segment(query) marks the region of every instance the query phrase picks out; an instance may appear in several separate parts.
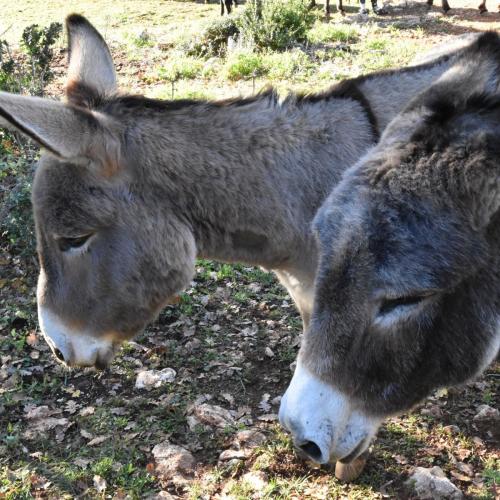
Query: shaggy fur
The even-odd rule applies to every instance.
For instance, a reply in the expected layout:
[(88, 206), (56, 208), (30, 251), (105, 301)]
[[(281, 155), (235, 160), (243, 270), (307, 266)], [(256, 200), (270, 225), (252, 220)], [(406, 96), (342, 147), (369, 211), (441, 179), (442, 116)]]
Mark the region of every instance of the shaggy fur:
[(489, 33), (478, 38), (478, 55), (463, 66), (453, 68), (411, 103), (408, 108), (389, 125), (378, 146), (348, 172), (318, 213), (314, 225), (320, 241), (321, 252), (313, 316), (299, 358), (312, 372), (344, 394), (364, 413), (380, 417), (404, 411), (439, 387), (464, 383), (481, 372), (497, 355), (500, 343), (500, 44), (497, 34)]
[(220, 101), (162, 101), (117, 94), (116, 78), (107, 46), (92, 26), (82, 17), (74, 14), (67, 19), (70, 44), (70, 79), (67, 86), (67, 104), (0, 93), (0, 122), (23, 131), (45, 147), (34, 181), (33, 200), (41, 271), (38, 295), (39, 305), (71, 330), (85, 331), (88, 336), (121, 342), (139, 332), (171, 298), (188, 286), (193, 276), (195, 256), (258, 265), (274, 270), (293, 297), (307, 325), (312, 305), (313, 284), (317, 265), (316, 243), (309, 226), (313, 217), (347, 166), (354, 164), (378, 138), (378, 134), (411, 97), (453, 65), (476, 57), (478, 44), (425, 65), (363, 77), (334, 86), (327, 92), (309, 96), (292, 95), (280, 102), (272, 90), (251, 98)]

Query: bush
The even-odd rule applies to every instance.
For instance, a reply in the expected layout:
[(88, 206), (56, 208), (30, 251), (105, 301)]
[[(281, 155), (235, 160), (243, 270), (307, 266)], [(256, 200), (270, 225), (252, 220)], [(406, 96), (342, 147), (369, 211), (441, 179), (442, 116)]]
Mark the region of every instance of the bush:
[(62, 25), (59, 23), (51, 23), (49, 27), (43, 28), (39, 28), (37, 24), (29, 26), (23, 31), (21, 43), (25, 51), (29, 57), (29, 64), (20, 70), (29, 84), (27, 91), (32, 95), (42, 96), (44, 92), (45, 87), (53, 77), (53, 75), (50, 69), (50, 64), (53, 58), (53, 47), (62, 32)]
[(200, 57), (220, 57), (225, 55), (229, 38), (237, 36), (239, 32), (234, 17), (220, 18), (208, 25), (201, 35), (185, 48), (188, 55)]
[(311, 28), (315, 18), (309, 8), (309, 0), (249, 0), (241, 16), (235, 20), (243, 39), (253, 44), (259, 49), (285, 50), (297, 42), (306, 40), (307, 31)]
[(229, 56), (226, 66), (226, 75), (229, 80), (237, 80), (247, 78), (254, 76), (260, 76), (265, 73), (265, 68), (262, 56), (259, 54), (251, 52), (234, 52)]
[[(32, 256), (35, 250), (35, 239), (33, 226), (30, 195), (33, 170), (38, 148), (19, 134), (0, 130), (0, 199), (0, 243), (9, 247), (12, 252), (26, 256)], [(12, 92), (43, 96), (46, 86), (53, 77), (50, 67), (53, 57), (53, 48), (62, 30), (61, 23), (54, 23), (46, 28), (40, 28), (36, 25), (31, 25), (23, 31), (21, 44), (26, 56), (14, 57), (8, 43), (4, 40), (0, 40), (0, 90)]]
[(31, 186), (34, 162), (27, 162), (25, 158), (21, 157), (16, 159), (12, 158), (0, 163), (0, 173), (1, 191), (4, 191), (0, 207), (0, 241), (5, 242), (14, 253), (26, 256), (32, 256), (35, 251), (35, 237), (32, 217), (31, 196)]

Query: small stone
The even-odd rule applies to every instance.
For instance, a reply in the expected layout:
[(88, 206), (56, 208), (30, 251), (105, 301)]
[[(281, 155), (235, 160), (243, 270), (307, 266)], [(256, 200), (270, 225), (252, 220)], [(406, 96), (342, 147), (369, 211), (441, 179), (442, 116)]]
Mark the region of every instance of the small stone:
[(450, 435), (454, 435), (460, 433), (460, 430), (458, 426), (454, 425), (450, 425), (443, 427), (443, 429), (446, 433)]
[(244, 449), (239, 450), (227, 449), (222, 452), (219, 456), (219, 460), (220, 462), (224, 462), (235, 459), (239, 460), (243, 460), (249, 456), (250, 452)]
[(197, 420), (201, 423), (207, 425), (222, 428), (234, 424), (234, 419), (230, 411), (216, 405), (210, 405), (205, 403), (194, 407), (192, 411)]
[(267, 347), (265, 349), (265, 355), (270, 358), (273, 358), (275, 355), (273, 351), (272, 352), (271, 348)]
[(242, 480), (246, 482), (254, 491), (261, 491), (267, 486), (268, 482), (268, 476), (262, 471), (250, 471), (242, 476)]
[(148, 370), (139, 372), (137, 376), (135, 387), (137, 389), (144, 389), (148, 390), (159, 387), (164, 384), (172, 382), (176, 376), (176, 372), (171, 368), (166, 368), (162, 370)]
[(441, 409), (438, 405), (431, 405), (421, 410), (421, 414), (424, 415), (428, 415), (433, 417), (436, 418), (442, 417), (443, 413)]
[(457, 469), (468, 476), (472, 477), (474, 476), (474, 472), (473, 467), (469, 464), (462, 462), (458, 462), (456, 465)]
[(418, 499), (423, 500), (458, 500), (463, 498), (462, 492), (450, 481), (439, 467), (436, 466), (431, 468), (416, 467), (406, 484), (414, 489)]
[(485, 404), (486, 405), (481, 405), (477, 408), (477, 412), (473, 419), (475, 426), (482, 432), (487, 433), (495, 440), (500, 440), (500, 414), (499, 410), (490, 406)]
[(195, 460), (192, 454), (187, 450), (180, 446), (172, 444), (168, 441), (164, 441), (153, 448), (152, 452), (156, 465), (155, 469), (157, 474), (161, 475), (163, 479), (173, 480), (174, 477), (180, 476), (192, 476), (194, 472)]
[(266, 436), (262, 433), (256, 430), (242, 430), (237, 433), (234, 441), (235, 445), (241, 448), (253, 449), (263, 444), (267, 440)]
[(102, 493), (106, 490), (107, 486), (106, 480), (100, 476), (98, 475), (94, 475), (93, 480), (94, 486), (98, 493)]
[(500, 419), (500, 414), (499, 410), (488, 405), (484, 404), (478, 407), (476, 415), (474, 417), (474, 421), (493, 420)]

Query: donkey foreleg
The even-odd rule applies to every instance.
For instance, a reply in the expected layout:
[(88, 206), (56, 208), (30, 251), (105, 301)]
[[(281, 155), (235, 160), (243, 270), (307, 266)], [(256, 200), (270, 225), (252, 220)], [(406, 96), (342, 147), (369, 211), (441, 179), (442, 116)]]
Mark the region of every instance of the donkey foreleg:
[(299, 277), (294, 273), (286, 271), (278, 271), (274, 270), (281, 284), (285, 287), (295, 303), (301, 315), (304, 331), (308, 328), (312, 312), (314, 292), (314, 276), (307, 276), (303, 275)]
[(478, 7), (479, 10), (481, 14), (488, 11), (486, 5), (486, 0), (483, 0), (479, 6)]
[(444, 13), (448, 13), (447, 12), (452, 9), (451, 8), (448, 2), (448, 0), (442, 0), (442, 9)]

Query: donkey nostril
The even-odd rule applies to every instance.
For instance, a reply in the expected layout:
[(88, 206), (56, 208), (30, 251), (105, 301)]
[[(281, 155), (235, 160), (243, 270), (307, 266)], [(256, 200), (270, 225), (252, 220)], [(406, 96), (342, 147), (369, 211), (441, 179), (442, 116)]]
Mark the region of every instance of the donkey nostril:
[(59, 349), (55, 348), (54, 350), (54, 354), (58, 360), (62, 361), (63, 362), (65, 361), (64, 357), (62, 353)]
[(306, 441), (306, 442), (299, 446), (299, 448), (303, 451), (311, 458), (315, 461), (319, 462), (321, 460), (322, 454), (321, 450), (320, 449), (314, 442), (310, 441)]

